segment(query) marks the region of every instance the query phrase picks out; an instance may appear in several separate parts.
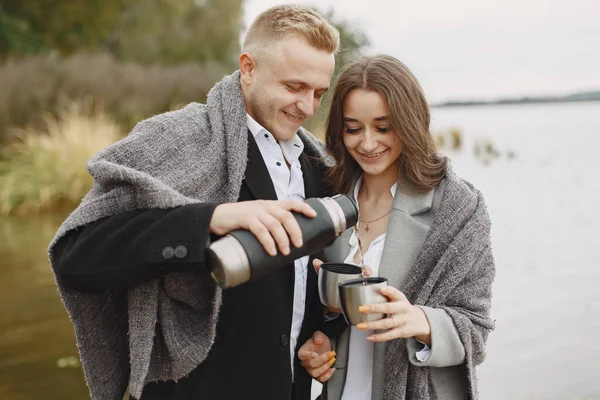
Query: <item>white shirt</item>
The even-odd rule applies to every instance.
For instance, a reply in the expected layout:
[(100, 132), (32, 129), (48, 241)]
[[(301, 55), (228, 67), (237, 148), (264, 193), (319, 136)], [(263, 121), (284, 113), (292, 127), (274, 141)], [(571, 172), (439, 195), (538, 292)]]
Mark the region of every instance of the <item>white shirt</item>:
[[(341, 400), (371, 400), (373, 364), (374, 343), (368, 341), (367, 337), (375, 331), (358, 330), (355, 326), (351, 327), (349, 342), (349, 353), (345, 383)], [(377, 277), (385, 243), (386, 232), (372, 241), (367, 250), (363, 255), (363, 263), (372, 269), (372, 275)], [(349, 243), (349, 253), (344, 262), (344, 263), (355, 264), (354, 257), (358, 250), (358, 241), (353, 230)], [(418, 360), (423, 361), (428, 358), (431, 350), (426, 344), (424, 348), (416, 354)], [(357, 198), (359, 190), (362, 184), (362, 176), (355, 186), (353, 196), (358, 207), (359, 202)], [(394, 196), (397, 188), (397, 182), (390, 189), (392, 196)]]
[[(304, 147), (302, 140), (295, 134), (289, 141), (276, 141), (273, 135), (247, 114), (247, 125), (253, 135), (263, 159), (266, 165), (277, 195), (277, 200), (293, 199), (304, 200), (305, 196), (303, 175), (299, 159)], [(290, 354), (292, 378), (294, 374), (295, 349), (302, 325), (305, 311), (305, 306), (307, 275), (307, 267), (309, 255), (295, 260), (295, 274), (293, 310), (290, 338)], [(286, 160), (290, 167), (289, 169), (286, 164)]]

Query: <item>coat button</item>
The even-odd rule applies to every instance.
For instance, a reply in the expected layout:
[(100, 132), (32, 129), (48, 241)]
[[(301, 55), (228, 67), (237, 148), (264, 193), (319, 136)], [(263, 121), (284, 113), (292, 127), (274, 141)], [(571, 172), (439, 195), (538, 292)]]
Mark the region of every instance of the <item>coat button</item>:
[(165, 246), (167, 247), (163, 248), (162, 253), (163, 258), (167, 259), (171, 259), (174, 255), (175, 254), (175, 250), (170, 246)]
[(174, 254), (176, 258), (182, 259), (182, 258), (186, 257), (187, 253), (187, 249), (186, 247), (182, 245), (179, 245), (175, 247)]
[(284, 333), (285, 334), (282, 334), (280, 338), (280, 342), (282, 346), (287, 347), (289, 344), (289, 335)]

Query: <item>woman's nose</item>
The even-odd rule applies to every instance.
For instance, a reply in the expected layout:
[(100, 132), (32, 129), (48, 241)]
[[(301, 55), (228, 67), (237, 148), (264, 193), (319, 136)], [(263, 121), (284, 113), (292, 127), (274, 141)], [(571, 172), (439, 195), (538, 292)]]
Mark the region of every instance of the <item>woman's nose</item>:
[(376, 139), (372, 133), (365, 129), (365, 133), (361, 142), (361, 147), (366, 153), (372, 152), (377, 149), (378, 144)]

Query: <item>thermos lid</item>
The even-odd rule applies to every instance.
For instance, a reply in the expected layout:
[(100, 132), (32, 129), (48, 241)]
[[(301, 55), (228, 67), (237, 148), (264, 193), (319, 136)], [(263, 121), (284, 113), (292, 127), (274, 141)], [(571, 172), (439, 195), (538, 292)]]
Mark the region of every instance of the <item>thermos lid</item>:
[(209, 258), (208, 263), (213, 278), (221, 288), (230, 288), (249, 281), (251, 276), (251, 269), (247, 254), (240, 242), (234, 237), (230, 235), (226, 236), (212, 243), (209, 247), (207, 253)]

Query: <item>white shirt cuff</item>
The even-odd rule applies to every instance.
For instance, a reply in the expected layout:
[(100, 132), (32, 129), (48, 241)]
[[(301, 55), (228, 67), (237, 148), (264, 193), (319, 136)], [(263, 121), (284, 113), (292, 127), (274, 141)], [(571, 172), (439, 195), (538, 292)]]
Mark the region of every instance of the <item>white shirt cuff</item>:
[(417, 339), (415, 340), (423, 346), (423, 347), (420, 351), (416, 352), (416, 354), (415, 355), (418, 361), (423, 362), (427, 361), (431, 353), (431, 349), (427, 344), (422, 342)]

